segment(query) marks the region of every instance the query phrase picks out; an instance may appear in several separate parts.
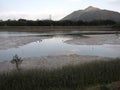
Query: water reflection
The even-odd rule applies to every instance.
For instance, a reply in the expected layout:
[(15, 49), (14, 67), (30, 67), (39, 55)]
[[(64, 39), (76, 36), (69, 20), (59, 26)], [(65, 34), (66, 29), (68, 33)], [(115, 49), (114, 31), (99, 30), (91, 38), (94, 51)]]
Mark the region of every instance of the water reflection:
[(120, 57), (120, 51), (119, 52), (118, 48), (120, 49), (120, 45), (111, 45), (107, 44), (101, 45), (72, 45), (64, 43), (64, 41), (69, 39), (71, 38), (59, 37), (52, 37), (54, 38), (46, 39), (45, 39), (40, 42), (39, 41), (33, 42), (23, 46), (19, 46), (18, 48), (11, 48), (7, 50), (0, 50), (0, 60), (8, 60), (12, 59), (13, 55), (17, 54), (21, 57), (37, 57), (53, 55), (66, 55), (71, 54), (88, 55), (94, 56), (111, 57)]

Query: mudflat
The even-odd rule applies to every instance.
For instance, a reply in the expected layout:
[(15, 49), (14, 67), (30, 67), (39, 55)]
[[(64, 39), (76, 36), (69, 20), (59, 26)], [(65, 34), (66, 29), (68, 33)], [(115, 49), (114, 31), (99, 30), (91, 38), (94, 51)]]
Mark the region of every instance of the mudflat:
[(40, 37), (32, 36), (28, 37), (24, 36), (23, 37), (19, 36), (10, 36), (6, 37), (0, 36), (0, 50), (12, 48), (24, 45), (35, 41), (39, 41), (39, 42), (43, 39), (50, 38), (48, 37)]
[(120, 43), (120, 34), (115, 35), (117, 34), (111, 34), (103, 35), (105, 34), (101, 35), (85, 35), (82, 37), (73, 37), (72, 39), (68, 40), (65, 41), (65, 43), (71, 44), (84, 45), (96, 45), (109, 44), (119, 45)]

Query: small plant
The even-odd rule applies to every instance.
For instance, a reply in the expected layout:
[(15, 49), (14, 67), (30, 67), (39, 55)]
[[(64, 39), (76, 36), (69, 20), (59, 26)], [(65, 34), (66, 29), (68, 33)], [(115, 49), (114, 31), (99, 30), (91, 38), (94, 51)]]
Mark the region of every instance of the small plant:
[(13, 56), (13, 60), (12, 58), (11, 63), (16, 65), (16, 68), (19, 72), (20, 68), (20, 64), (21, 65), (23, 60), (20, 58), (22, 57), (20, 57), (16, 54), (17, 55)]

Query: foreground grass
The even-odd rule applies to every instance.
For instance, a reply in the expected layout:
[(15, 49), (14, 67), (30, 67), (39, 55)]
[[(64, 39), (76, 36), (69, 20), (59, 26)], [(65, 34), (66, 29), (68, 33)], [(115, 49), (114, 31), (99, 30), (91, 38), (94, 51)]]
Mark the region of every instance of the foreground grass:
[[(101, 85), (108, 84), (113, 82), (118, 81), (120, 80), (120, 59), (115, 59), (117, 60), (101, 61), (95, 61), (88, 63), (85, 64), (71, 65), (66, 66), (60, 69), (48, 70), (37, 69), (20, 71), (21, 72), (14, 71), (10, 73), (8, 73), (0, 74), (0, 90), (85, 90), (89, 87), (95, 86), (97, 85)], [(103, 87), (103, 88), (97, 90), (108, 90)], [(89, 90), (93, 90), (95, 89), (91, 89)]]

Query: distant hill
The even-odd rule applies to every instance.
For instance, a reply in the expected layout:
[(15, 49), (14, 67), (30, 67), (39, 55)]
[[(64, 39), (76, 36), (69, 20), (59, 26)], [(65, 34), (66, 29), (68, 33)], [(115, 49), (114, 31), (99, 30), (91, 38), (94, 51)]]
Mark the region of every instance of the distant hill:
[(120, 13), (113, 11), (101, 9), (95, 7), (89, 6), (89, 7), (83, 10), (74, 11), (74, 12), (68, 15), (61, 20), (67, 20), (78, 21), (79, 20), (86, 21), (101, 20), (113, 20), (118, 22), (119, 20), (120, 22)]

